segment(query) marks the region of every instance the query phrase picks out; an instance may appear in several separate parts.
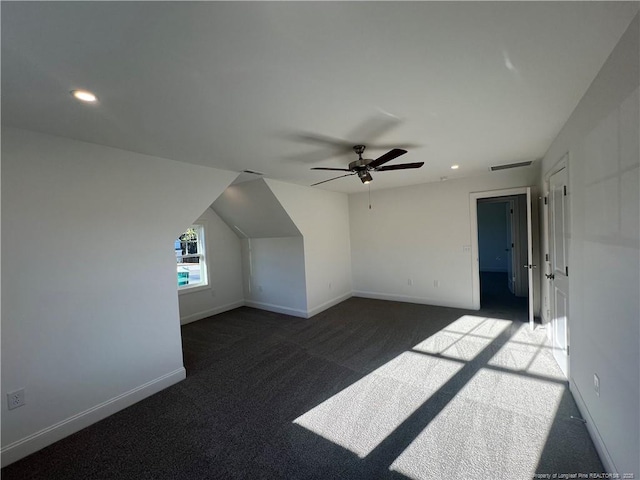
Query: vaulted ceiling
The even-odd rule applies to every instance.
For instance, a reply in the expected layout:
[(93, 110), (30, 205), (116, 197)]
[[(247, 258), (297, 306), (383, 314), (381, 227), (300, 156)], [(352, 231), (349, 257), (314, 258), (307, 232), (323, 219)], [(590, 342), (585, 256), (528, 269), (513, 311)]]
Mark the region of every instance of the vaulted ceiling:
[[(267, 177), (307, 185), (332, 177), (331, 172), (310, 171), (311, 166), (344, 167), (356, 156), (335, 144), (367, 143), (366, 158), (376, 158), (392, 146), (408, 147), (409, 153), (391, 163), (426, 161), (422, 169), (374, 173), (374, 189), (486, 173), (491, 165), (539, 159), (544, 154), (639, 8), (637, 2), (106, 2), (2, 2), (2, 120), (4, 124), (187, 162), (237, 171), (249, 169), (264, 173)], [(354, 176), (317, 187), (353, 193), (365, 188)], [(75, 101), (68, 92), (78, 88), (92, 90), (100, 100), (89, 106)]]

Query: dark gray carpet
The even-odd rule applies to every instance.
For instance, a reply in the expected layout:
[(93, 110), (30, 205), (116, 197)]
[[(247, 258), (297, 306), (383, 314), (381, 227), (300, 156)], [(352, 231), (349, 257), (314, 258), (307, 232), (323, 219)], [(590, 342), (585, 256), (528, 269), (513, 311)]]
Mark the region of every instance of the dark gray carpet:
[(584, 425), (570, 418), (579, 412), (545, 344), (543, 331), (531, 332), (523, 322), (504, 320), (500, 311), (474, 311), (354, 298), (307, 320), (246, 308), (242, 308), (184, 326), (182, 332), (188, 379), (1, 470), (3, 479), (327, 479), (480, 478), (531, 479), (534, 473), (599, 472), (603, 469)]
[(481, 309), (507, 315), (512, 319), (527, 321), (528, 307), (528, 301), (527, 297), (518, 297), (509, 291), (507, 272), (480, 272), (480, 291)]

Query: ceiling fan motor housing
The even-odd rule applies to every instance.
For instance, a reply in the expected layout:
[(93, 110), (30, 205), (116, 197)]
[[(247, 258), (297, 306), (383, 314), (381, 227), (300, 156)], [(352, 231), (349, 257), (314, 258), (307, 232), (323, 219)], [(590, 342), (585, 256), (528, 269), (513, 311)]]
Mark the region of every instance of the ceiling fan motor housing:
[(349, 163), (348, 168), (353, 171), (357, 172), (360, 171), (364, 171), (368, 170), (368, 165), (374, 160), (370, 159), (365, 159), (359, 158), (359, 159)]

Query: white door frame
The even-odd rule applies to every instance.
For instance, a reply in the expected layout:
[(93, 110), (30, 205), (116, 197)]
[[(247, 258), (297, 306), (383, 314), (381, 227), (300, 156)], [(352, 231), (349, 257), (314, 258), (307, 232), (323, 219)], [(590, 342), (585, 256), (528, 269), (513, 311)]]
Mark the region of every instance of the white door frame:
[[(474, 309), (480, 310), (480, 284), (479, 261), (478, 233), (477, 212), (477, 200), (483, 198), (510, 196), (523, 194), (527, 196), (527, 221), (529, 230), (532, 232), (531, 204), (531, 193), (532, 187), (515, 187), (517, 188), (504, 189), (470, 193), (470, 214), (471, 236), (472, 282), (472, 304)], [(529, 302), (528, 300), (530, 328), (534, 329), (533, 314), (533, 295), (534, 291), (532, 279), (532, 272), (529, 268)], [(532, 252), (533, 247), (532, 243), (532, 239), (529, 239), (528, 251)], [(530, 256), (527, 263), (532, 264), (532, 259)]]

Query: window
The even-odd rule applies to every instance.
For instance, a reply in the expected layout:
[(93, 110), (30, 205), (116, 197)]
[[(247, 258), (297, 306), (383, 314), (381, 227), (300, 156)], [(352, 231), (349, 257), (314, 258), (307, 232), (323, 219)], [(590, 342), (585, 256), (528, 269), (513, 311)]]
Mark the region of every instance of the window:
[(182, 234), (178, 238), (175, 242), (175, 250), (177, 265), (177, 285), (179, 290), (183, 290), (199, 286), (204, 286), (208, 285), (208, 281), (206, 267), (205, 246), (204, 229), (203, 225), (192, 225)]

